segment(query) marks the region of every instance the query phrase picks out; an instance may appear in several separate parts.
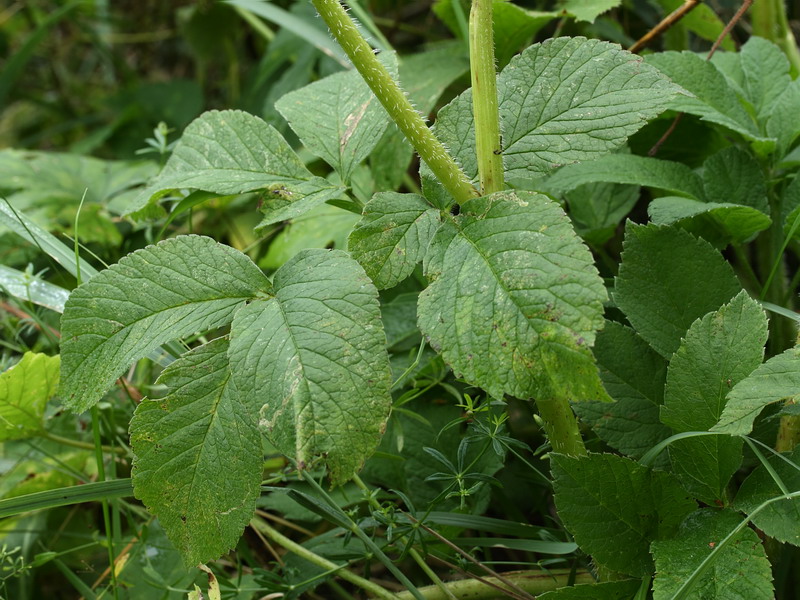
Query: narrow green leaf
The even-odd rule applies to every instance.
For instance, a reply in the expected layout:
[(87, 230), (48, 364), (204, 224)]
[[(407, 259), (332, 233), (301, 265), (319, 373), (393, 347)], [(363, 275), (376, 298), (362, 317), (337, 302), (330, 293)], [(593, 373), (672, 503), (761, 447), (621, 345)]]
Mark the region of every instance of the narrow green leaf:
[(594, 351), (603, 384), (614, 402), (610, 403), (596, 401), (575, 403), (573, 409), (583, 421), (589, 424), (597, 435), (612, 447), (634, 458), (639, 458), (657, 442), (667, 438), (672, 432), (660, 422), (659, 413), (663, 398), (667, 369), (667, 362), (631, 329), (615, 322), (606, 322), (604, 329), (598, 333)]
[(729, 392), (727, 402), (718, 423), (711, 429), (733, 435), (745, 435), (751, 431), (755, 419), (766, 406), (786, 398), (796, 398), (800, 396), (800, 347), (794, 347), (768, 360), (759, 366), (746, 378), (741, 381)]
[(383, 289), (393, 287), (410, 275), (417, 263), (423, 259), (429, 244), (440, 223), (438, 212), (422, 196), (392, 192), (376, 194), (364, 207), (364, 215), (350, 235), (348, 241), (348, 249), (352, 255), (362, 266), (378, 288)]
[(555, 392), (573, 400), (606, 399), (590, 350), (597, 330), (602, 327), (602, 303), (607, 295), (587, 249), (580, 241), (560, 207), (544, 196), (528, 192), (501, 192), (469, 201), (460, 207), (460, 214), (447, 220), (435, 235), (425, 259), (425, 273), (431, 283), (419, 297), (418, 318), (420, 329), (458, 376), (500, 398), (505, 392), (523, 399)]
[(60, 356), (51, 357), (40, 353), (26, 352), (23, 357), (17, 364), (0, 374), (0, 441), (20, 439), (35, 435), (43, 430), (43, 417), (47, 402), (55, 393), (58, 385)]
[(708, 243), (676, 228), (627, 224), (623, 248), (622, 261), (615, 285), (614, 299), (620, 309), (624, 312), (639, 335), (664, 357), (669, 358), (678, 347), (681, 339), (694, 320), (718, 308), (738, 293), (741, 287), (732, 269), (719, 252)]
[(668, 101), (669, 108), (701, 117), (701, 119), (721, 125), (741, 135), (746, 139), (756, 144), (756, 148), (761, 152), (771, 152), (776, 142), (772, 139), (763, 137), (755, 123), (740, 102), (735, 92), (715, 65), (696, 54), (688, 51), (682, 53), (671, 51), (648, 55), (646, 60), (672, 79), (676, 83), (693, 95), (682, 95), (672, 96)]
[(551, 458), (554, 480), (555, 500), (559, 516), (580, 547), (598, 562), (612, 570), (638, 577), (652, 573), (653, 566), (648, 547), (653, 540), (668, 538), (674, 534), (683, 518), (696, 507), (669, 473), (652, 471), (629, 459), (609, 454), (594, 454), (580, 458), (552, 454)]
[[(778, 501), (768, 505), (753, 516), (753, 524), (767, 535), (780, 541), (800, 546), (800, 497)], [(755, 469), (741, 485), (735, 498), (734, 507), (748, 515), (752, 513), (765, 502), (785, 494), (763, 464)], [(796, 447), (794, 451), (780, 456), (769, 454), (767, 459), (788, 492), (800, 491), (800, 470), (797, 466), (800, 462), (800, 447)]]
[(591, 161), (568, 165), (560, 169), (547, 180), (545, 185), (547, 189), (560, 192), (572, 190), (584, 184), (600, 182), (628, 184), (632, 184), (660, 189), (698, 200), (704, 200), (705, 196), (701, 179), (693, 170), (681, 163), (627, 154), (610, 154)]
[(745, 98), (753, 108), (758, 121), (763, 123), (775, 103), (783, 101), (782, 97), (785, 93), (792, 80), (789, 73), (789, 62), (784, 54), (778, 46), (767, 40), (753, 35), (742, 47), (740, 51), (734, 55), (739, 60), (741, 78), (739, 82)]
[(109, 499), (132, 496), (133, 491), (130, 479), (119, 479), (101, 482), (95, 482), (29, 494), (8, 499), (0, 500), (0, 518), (5, 518), (33, 511)]
[[(672, 600), (678, 597), (676, 593), (706, 557), (742, 520), (742, 516), (732, 511), (720, 511), (706, 507), (687, 516), (674, 539), (653, 542), (652, 546), (657, 572), (653, 587), (653, 600)], [(731, 599), (772, 600), (773, 594), (771, 567), (756, 532), (749, 528), (744, 528), (736, 535), (735, 539), (719, 552), (710, 568), (682, 598), (696, 600), (704, 599), (727, 600)]]
[(536, 596), (538, 600), (629, 600), (636, 598), (636, 594), (641, 586), (641, 581), (637, 579), (629, 580), (576, 585), (562, 588)]
[(164, 343), (192, 333), (227, 324), (235, 312), (245, 301), (269, 291), (269, 282), (246, 256), (209, 238), (198, 236), (180, 236), (134, 252), (74, 290), (67, 302), (61, 324), (62, 333), (60, 394), (68, 408), (77, 412), (85, 411), (95, 404), (129, 365)]
[[(389, 116), (358, 72), (351, 70), (331, 75), (285, 95), (275, 105), (278, 110), (308, 149), (334, 167), (345, 182), (349, 182), (353, 169), (371, 153), (390, 123)], [(393, 78), (397, 79), (397, 59), (395, 53), (383, 52), (380, 56), (381, 62), (386, 66)]]
[(278, 449), (295, 460), (302, 469), (321, 456), (325, 458), (334, 486), (346, 481), (378, 444), (391, 404), (391, 375), (376, 290), (360, 266), (342, 251), (307, 250), (299, 253), (276, 272), (273, 281), (276, 295), (268, 300), (256, 300), (237, 313), (232, 326), (230, 358), (234, 381), (248, 403), (255, 402), (262, 406), (260, 423)]
[(193, 188), (225, 195), (237, 194), (262, 189), (269, 191), (281, 190), (283, 197), (290, 197), (295, 203), (304, 200), (308, 204), (336, 197), (342, 192), (341, 188), (311, 174), (279, 133), (272, 127), (257, 117), (241, 111), (208, 111), (196, 119), (187, 127), (164, 168), (154, 182), (142, 191), (127, 207), (128, 214), (138, 210), (174, 189)]
[[(670, 361), (661, 420), (676, 433), (708, 430), (717, 422), (724, 408), (728, 391), (746, 377), (762, 363), (767, 333), (767, 319), (759, 304), (742, 291), (729, 303), (693, 323)], [(707, 436), (676, 441), (668, 449), (674, 470), (689, 491), (709, 505), (726, 500), (725, 491), (730, 478), (740, 466), (742, 440), (723, 436)]]
[(682, 197), (663, 197), (653, 200), (648, 207), (648, 214), (655, 225), (678, 225), (718, 246), (724, 247), (730, 243), (739, 244), (750, 240), (759, 232), (768, 229), (772, 222), (767, 214), (749, 206), (730, 203), (701, 202)]
[(30, 273), (16, 270), (0, 264), (0, 289), (11, 295), (24, 301), (28, 301), (61, 313), (69, 295), (69, 291), (49, 282), (34, 276)]
[(141, 402), (130, 424), (131, 443), (135, 456), (132, 473), (135, 494), (159, 520), (170, 539), (181, 552), (187, 566), (214, 560), (234, 547), (253, 515), (260, 490), (262, 467), (261, 437), (257, 429), (259, 407), (245, 404), (248, 398), (238, 393), (232, 381), (227, 356), (228, 340), (220, 338), (190, 351), (163, 371), (157, 382), (168, 390), (163, 397)]

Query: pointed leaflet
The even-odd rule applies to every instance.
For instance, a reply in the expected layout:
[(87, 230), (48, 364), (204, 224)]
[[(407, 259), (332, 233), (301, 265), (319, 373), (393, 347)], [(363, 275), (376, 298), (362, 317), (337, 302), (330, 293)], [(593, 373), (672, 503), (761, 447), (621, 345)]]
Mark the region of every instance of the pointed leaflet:
[(242, 111), (209, 111), (196, 119), (187, 127), (161, 173), (127, 208), (128, 213), (136, 211), (173, 189), (192, 188), (227, 195), (252, 191), (271, 187), (290, 193), (295, 202), (304, 201), (308, 207), (339, 195), (342, 190), (323, 179), (312, 175), (278, 132), (262, 120)]
[(591, 161), (568, 165), (560, 169), (546, 181), (546, 189), (557, 191), (568, 191), (585, 184), (599, 182), (631, 184), (661, 189), (686, 197), (701, 200), (705, 198), (701, 179), (693, 170), (681, 163), (627, 154), (610, 154)]
[(729, 393), (727, 402), (718, 423), (711, 429), (733, 435), (745, 435), (751, 432), (754, 420), (767, 405), (788, 398), (800, 398), (800, 347), (793, 347), (760, 365), (746, 378), (738, 383)]
[[(752, 519), (754, 524), (768, 536), (776, 539), (781, 542), (787, 542), (800, 547), (800, 499), (792, 498), (774, 502), (761, 509)], [(762, 503), (785, 494), (770, 473), (761, 463), (743, 482), (735, 498), (734, 507), (746, 514), (752, 514)], [(767, 460), (788, 492), (800, 491), (800, 471), (797, 467), (800, 462), (800, 445), (791, 452), (780, 456), (765, 452)]]
[[(670, 362), (665, 391), (665, 399), (660, 419), (676, 433), (688, 431), (706, 431), (716, 423), (724, 407), (728, 390), (750, 374), (762, 362), (767, 333), (767, 319), (759, 304), (742, 291), (729, 303), (693, 323)], [(724, 436), (705, 436), (696, 438), (679, 440), (670, 445), (669, 454), (674, 470), (689, 491), (709, 505), (725, 498), (725, 489), (729, 480), (741, 464), (741, 440)]]
[[(705, 508), (688, 515), (674, 539), (653, 542), (652, 547), (657, 572), (653, 587), (653, 600), (672, 600), (678, 591), (706, 557), (742, 522), (742, 516), (732, 511)], [(693, 600), (771, 600), (773, 596), (772, 576), (770, 564), (756, 532), (745, 526), (726, 546), (719, 549), (710, 564), (710, 568), (702, 575), (690, 594), (682, 597)]]
[[(356, 69), (332, 75), (283, 96), (275, 105), (307, 148), (335, 168), (345, 182), (349, 181), (353, 168), (366, 158), (373, 149), (390, 122), (388, 115)], [(397, 59), (395, 53), (385, 52), (380, 55), (381, 61), (388, 69), (393, 78), (397, 79)]]
[(607, 294), (587, 248), (580, 242), (562, 208), (544, 196), (528, 192), (501, 192), (463, 203), (458, 216), (449, 218), (436, 233), (423, 265), (431, 285), (419, 296), (418, 321), (421, 330), (458, 376), (499, 398), (505, 393), (523, 398), (558, 392), (573, 400), (606, 399), (590, 350), (597, 329), (603, 327), (602, 304)]
[(236, 310), (247, 300), (269, 291), (270, 283), (248, 257), (233, 249), (202, 236), (180, 236), (134, 252), (74, 290), (67, 301), (61, 323), (62, 330), (60, 395), (68, 408), (77, 412), (85, 411), (96, 403), (128, 366), (165, 342), (228, 323)]
[[(580, 38), (556, 38), (531, 46), (510, 61), (498, 77), (498, 98), (504, 148), (504, 162), (507, 178), (536, 178), (566, 163), (592, 159), (618, 148), (650, 119), (662, 112), (669, 101), (680, 89), (639, 58), (610, 43)], [(471, 93), (468, 89), (440, 112), (435, 128), (436, 133), (459, 161), (469, 177), (477, 175)]]
[(610, 403), (596, 401), (575, 403), (573, 407), (581, 420), (589, 424), (597, 435), (612, 447), (637, 459), (657, 443), (671, 435), (670, 430), (659, 420), (659, 412), (663, 397), (667, 368), (666, 361), (631, 329), (615, 322), (606, 322), (605, 327), (598, 333), (594, 351), (603, 384), (614, 402)]
[(552, 453), (551, 457), (556, 508), (565, 526), (573, 535), (579, 546), (599, 563), (612, 570), (640, 577), (652, 572), (653, 566), (648, 550), (651, 541), (670, 537), (677, 529), (684, 517), (696, 507), (672, 476), (664, 472), (652, 471), (629, 459), (609, 454), (594, 454), (579, 458)]
[(145, 400), (140, 403), (130, 424), (131, 443), (135, 456), (132, 474), (135, 494), (159, 520), (173, 543), (181, 552), (187, 566), (214, 560), (234, 547), (253, 514), (260, 489), (262, 466), (261, 438), (257, 428), (258, 408), (246, 404), (232, 382), (227, 358), (228, 340), (220, 338), (187, 353), (164, 370), (156, 383), (166, 387), (167, 393), (162, 398)]
[(49, 399), (55, 394), (58, 383), (60, 356), (51, 356), (27, 351), (17, 364), (0, 374), (0, 441), (19, 439), (35, 435), (43, 430), (43, 419), (46, 405)]
[(231, 332), (230, 360), (235, 383), (248, 402), (262, 406), (260, 424), (278, 449), (304, 467), (321, 455), (329, 467), (332, 484), (337, 485), (349, 479), (378, 444), (391, 404), (390, 390), (391, 382), (385, 335), (381, 324), (377, 291), (360, 266), (342, 251), (304, 250), (278, 269), (274, 277), (275, 296), (267, 300), (256, 300), (236, 313)]
[(440, 223), (438, 211), (419, 195), (387, 192), (375, 195), (364, 208), (364, 215), (348, 238), (348, 249), (352, 255), (362, 266), (379, 289), (391, 288), (410, 275), (417, 263), (423, 258), (429, 243)]
[(718, 308), (739, 292), (741, 287), (732, 269), (719, 252), (708, 243), (677, 228), (636, 225), (628, 222), (623, 247), (622, 262), (615, 284), (614, 301), (628, 318), (635, 329), (654, 349), (668, 359), (678, 347), (681, 339), (694, 320)]

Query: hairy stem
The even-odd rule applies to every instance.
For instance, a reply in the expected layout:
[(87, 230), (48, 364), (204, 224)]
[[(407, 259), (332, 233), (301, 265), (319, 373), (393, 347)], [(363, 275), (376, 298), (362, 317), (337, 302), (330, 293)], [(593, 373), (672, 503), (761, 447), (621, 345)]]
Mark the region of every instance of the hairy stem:
[(504, 186), (504, 177), (497, 94), (493, 31), (493, 0), (473, 0), (469, 24), (469, 39), (473, 110), (475, 125), (477, 160), (481, 194), (486, 195), (502, 190)]
[(388, 600), (398, 600), (398, 596), (380, 586), (317, 554), (288, 538), (272, 527), (261, 518), (256, 517), (250, 523), (252, 527), (268, 537), (282, 547), (310, 562), (327, 570), (336, 571), (338, 576), (376, 597)]
[(577, 421), (567, 399), (562, 397), (551, 397), (549, 398), (536, 398), (536, 405), (539, 413), (544, 423), (544, 427), (554, 452), (565, 454), (571, 456), (586, 456), (587, 452), (581, 436)]
[(422, 159), (458, 204), (478, 195), (475, 188), (444, 147), (427, 126), (422, 117), (413, 107), (405, 94), (377, 58), (372, 49), (360, 33), (338, 0), (312, 0), (313, 4), (329, 28), (333, 37), (337, 41), (370, 88)]

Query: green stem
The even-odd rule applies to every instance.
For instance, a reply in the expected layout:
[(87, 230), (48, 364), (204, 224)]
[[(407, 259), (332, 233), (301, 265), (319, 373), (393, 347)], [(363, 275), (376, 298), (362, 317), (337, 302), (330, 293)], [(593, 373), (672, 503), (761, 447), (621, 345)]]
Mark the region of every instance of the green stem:
[[(432, 569), (427, 564), (419, 553), (413, 547), (409, 551), (409, 555), (443, 594), (447, 600), (459, 600), (447, 588), (444, 583)], [(364, 492), (368, 502), (375, 511), (381, 512), (381, 506), (371, 493), (371, 491), (358, 475), (354, 473), (352, 481)], [(408, 543), (407, 537), (401, 536), (398, 541), (402, 544)]]
[[(526, 571), (504, 574), (504, 577), (514, 582), (519, 588), (531, 594), (537, 595), (569, 585), (573, 572), (567, 568), (562, 570), (534, 571)], [(492, 600), (499, 597), (497, 588), (489, 586), (476, 579), (464, 579), (445, 583), (449, 592), (459, 598), (468, 598), (472, 600)], [(430, 586), (419, 589), (427, 600), (447, 600), (447, 596), (435, 586)], [(575, 573), (573, 584), (589, 584), (596, 582), (588, 571)], [(401, 592), (396, 596), (401, 600), (412, 600), (409, 592)], [(488, 581), (502, 587), (502, 582), (493, 577), (484, 577)]]
[(770, 40), (780, 47), (790, 62), (792, 76), (796, 78), (800, 71), (800, 52), (793, 34), (789, 26), (786, 14), (786, 8), (784, 0), (755, 0), (751, 9), (751, 15), (753, 34)]
[[(43, 438), (53, 441), (60, 444), (77, 448), (88, 450), (95, 450), (95, 445), (85, 442), (83, 442), (56, 435), (46, 431), (42, 431), (39, 435)], [(127, 454), (127, 452), (124, 448), (102, 445), (101, 448), (104, 453), (115, 453), (123, 456)]]
[(587, 452), (581, 436), (577, 421), (567, 399), (562, 397), (552, 397), (550, 398), (537, 398), (536, 403), (539, 414), (543, 420), (545, 429), (554, 452), (560, 453), (572, 456), (586, 456)]
[(405, 94), (377, 58), (369, 44), (364, 39), (338, 0), (311, 0), (315, 7), (329, 28), (333, 37), (337, 41), (370, 88), (403, 133), (440, 182), (458, 204), (478, 195), (470, 181), (444, 147), (427, 126), (421, 116), (413, 107)]
[(341, 578), (357, 586), (376, 597), (388, 600), (398, 600), (398, 596), (386, 590), (382, 587), (357, 575), (351, 571), (315, 553), (285, 536), (270, 526), (267, 522), (260, 518), (254, 517), (250, 525), (284, 548), (290, 551), (311, 563), (330, 571), (336, 571)]
[[(105, 530), (108, 547), (109, 564), (113, 596), (116, 600), (118, 597), (118, 587), (116, 578), (114, 538), (109, 511), (109, 502), (107, 498), (104, 498), (101, 503)], [(101, 443), (100, 428), (100, 413), (96, 404), (91, 410), (92, 420), (92, 427), (96, 462), (98, 473), (98, 482), (105, 482), (105, 477), (103, 447)]]
[(473, 108), (475, 127), (477, 159), (481, 192), (484, 196), (504, 189), (504, 177), (497, 94), (493, 31), (493, 0), (473, 0), (469, 24), (470, 65), (471, 71)]

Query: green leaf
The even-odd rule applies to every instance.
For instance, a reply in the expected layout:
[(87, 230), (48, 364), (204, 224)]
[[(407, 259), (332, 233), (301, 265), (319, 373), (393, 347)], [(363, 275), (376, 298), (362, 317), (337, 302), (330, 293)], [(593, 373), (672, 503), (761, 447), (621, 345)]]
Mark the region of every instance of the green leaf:
[(629, 459), (609, 454), (592, 454), (582, 458), (551, 454), (556, 506), (560, 517), (581, 548), (599, 563), (612, 570), (638, 577), (652, 573), (653, 565), (649, 553), (650, 541), (671, 537), (685, 516), (695, 508), (695, 504), (668, 473), (652, 471)]
[(777, 156), (781, 157), (787, 154), (800, 133), (800, 123), (796, 117), (800, 110), (800, 80), (793, 80), (779, 99), (772, 105), (772, 109), (766, 117), (766, 130), (768, 135), (778, 140)]
[(583, 21), (591, 23), (601, 14), (606, 12), (620, 5), (623, 0), (564, 0), (559, 7), (575, 17), (577, 21)]
[(278, 189), (270, 186), (282, 186), (284, 192), (290, 193), (293, 201), (306, 200), (307, 205), (314, 205), (307, 195), (320, 202), (338, 196), (343, 189), (312, 175), (278, 132), (259, 118), (242, 111), (208, 111), (196, 119), (187, 127), (164, 168), (155, 181), (142, 191), (127, 208), (128, 213), (138, 210), (174, 189), (193, 188), (225, 195), (237, 194), (262, 189)]
[[(729, 303), (692, 324), (670, 362), (666, 384), (664, 405), (661, 410), (661, 420), (676, 433), (691, 431), (707, 431), (716, 423), (724, 408), (728, 391), (747, 376), (762, 363), (767, 333), (767, 319), (759, 304), (742, 291)], [(708, 504), (725, 501), (725, 490), (730, 478), (740, 466), (742, 440), (723, 436), (706, 436), (679, 440), (670, 445), (669, 454), (674, 470), (689, 491)]]
[(60, 356), (51, 357), (40, 353), (26, 352), (17, 364), (0, 374), (0, 441), (20, 439), (35, 435), (43, 430), (43, 418), (47, 402), (55, 393), (58, 385)]
[(304, 468), (321, 455), (329, 467), (332, 484), (337, 485), (349, 479), (378, 444), (389, 412), (391, 377), (376, 289), (359, 265), (342, 251), (307, 250), (299, 253), (276, 272), (273, 281), (275, 297), (265, 300), (256, 300), (237, 313), (232, 326), (230, 358), (234, 381), (248, 403), (257, 402), (261, 405), (261, 425), (277, 448)]
[[(673, 25), (673, 29), (682, 27), (708, 41), (713, 42), (717, 40), (724, 29), (725, 24), (709, 6), (703, 3), (694, 6), (690, 12), (684, 14), (679, 23)], [(665, 10), (664, 16), (678, 9), (683, 4), (682, 0), (658, 0), (658, 2)], [(737, 45), (727, 36), (721, 41), (721, 49), (735, 51)]]
[[(653, 587), (653, 600), (674, 600), (677, 592), (708, 555), (741, 522), (742, 516), (732, 511), (723, 511), (707, 508), (696, 511), (688, 516), (674, 539), (653, 542), (652, 546), (657, 572)], [(691, 591), (681, 598), (695, 600), (771, 600), (773, 596), (771, 567), (756, 532), (749, 528), (743, 528), (734, 539), (717, 553), (709, 571), (702, 575)]]
[(661, 355), (668, 358), (677, 350), (681, 339), (694, 320), (718, 308), (738, 293), (741, 287), (732, 269), (719, 252), (708, 243), (676, 228), (628, 223), (623, 248), (622, 261), (615, 284), (614, 301), (626, 315), (637, 332)]
[(789, 74), (789, 63), (785, 55), (777, 45), (763, 38), (753, 36), (742, 46), (741, 51), (733, 55), (738, 61), (738, 68), (728, 71), (729, 75), (732, 71), (741, 77), (736, 77), (736, 81), (743, 93), (744, 97), (752, 107), (756, 118), (759, 122), (763, 123), (775, 103), (782, 101), (782, 97), (792, 80)]
[(498, 96), (503, 134), (505, 168), (509, 178), (538, 176), (566, 163), (590, 159), (618, 148), (650, 119), (662, 112), (680, 89), (635, 56), (610, 43), (580, 38), (557, 38), (533, 45), (511, 61), (498, 77)]
[(235, 312), (245, 301), (269, 291), (269, 282), (246, 256), (209, 238), (198, 236), (180, 236), (136, 251), (74, 290), (68, 299), (62, 319), (61, 370), (60, 394), (66, 407), (77, 412), (85, 411), (95, 404), (129, 365), (164, 343), (196, 332), (228, 324)]
[(421, 261), (440, 223), (438, 211), (429, 204), (422, 196), (392, 192), (376, 194), (364, 207), (364, 215), (350, 235), (348, 241), (348, 249), (352, 255), (362, 266), (379, 289), (393, 287), (410, 275), (417, 263)]
[(763, 172), (760, 166), (750, 153), (734, 146), (730, 146), (708, 158), (703, 165), (703, 183), (707, 198), (711, 202), (737, 204), (754, 208), (769, 215), (769, 204), (767, 194), (767, 186)]
[(259, 201), (258, 210), (264, 215), (262, 219), (254, 229), (257, 235), (262, 235), (267, 227), (276, 223), (293, 219), (301, 216), (327, 201), (339, 197), (343, 191), (341, 187), (336, 187), (326, 180), (319, 177), (314, 177), (308, 181), (300, 182), (290, 187), (284, 184), (272, 184), (262, 193)]
[(711, 429), (733, 435), (745, 435), (751, 432), (754, 420), (767, 405), (788, 398), (797, 398), (800, 394), (800, 347), (794, 347), (768, 360), (759, 366), (729, 392), (727, 402), (718, 423)]
[(259, 262), (260, 267), (266, 269), (276, 269), (285, 263), (299, 251), (310, 248), (329, 248), (344, 249), (347, 244), (347, 237), (360, 218), (357, 214), (324, 203), (309, 212), (291, 220), (288, 225), (284, 227), (271, 243), (266, 253)]
[(595, 160), (568, 165), (560, 169), (547, 180), (545, 185), (547, 190), (568, 191), (589, 183), (602, 182), (624, 184), (632, 184), (660, 189), (698, 200), (704, 200), (705, 196), (701, 179), (693, 170), (681, 163), (627, 154), (609, 154)]
[[(800, 499), (793, 498), (774, 502), (759, 511), (753, 518), (754, 525), (768, 536), (782, 542), (790, 543), (800, 547)], [(735, 498), (734, 507), (746, 514), (752, 513), (764, 502), (784, 494), (770, 472), (762, 464), (755, 469), (742, 484)], [(788, 492), (800, 491), (800, 471), (797, 466), (800, 461), (800, 446), (793, 451), (779, 456), (768, 454), (767, 459)], [(787, 460), (795, 464), (787, 464)]]
[(462, 204), (459, 215), (448, 219), (435, 235), (424, 261), (425, 273), (431, 284), (419, 296), (418, 319), (421, 330), (458, 376), (499, 398), (505, 393), (526, 399), (544, 393), (559, 393), (572, 400), (606, 399), (590, 350), (597, 330), (602, 327), (602, 303), (607, 295), (586, 247), (581, 243), (560, 207), (544, 196), (527, 192), (500, 192)]
[(261, 438), (257, 427), (259, 406), (248, 405), (233, 384), (227, 358), (228, 340), (220, 338), (192, 350), (166, 368), (156, 382), (168, 390), (162, 398), (141, 401), (130, 424), (131, 443), (135, 456), (132, 474), (135, 495), (157, 516), (173, 544), (181, 551), (187, 566), (214, 560), (234, 547), (253, 515), (260, 490), (262, 467)]
[(756, 144), (756, 149), (762, 152), (770, 152), (774, 147), (774, 140), (762, 136), (753, 120), (742, 105), (723, 74), (710, 62), (691, 52), (678, 52), (671, 51), (648, 55), (647, 62), (660, 70), (693, 96), (681, 95), (673, 96), (667, 101), (670, 109), (699, 116), (704, 120), (721, 125), (741, 135), (746, 139)]
[(641, 581), (637, 579), (629, 580), (577, 585), (562, 588), (536, 596), (538, 600), (629, 600), (636, 597), (637, 592), (641, 586)]
[(660, 422), (659, 408), (662, 403), (667, 370), (667, 362), (631, 329), (615, 322), (607, 321), (603, 330), (598, 333), (594, 351), (603, 384), (614, 402), (583, 402), (574, 404), (573, 408), (581, 419), (589, 424), (597, 435), (612, 447), (635, 458), (639, 458), (654, 445), (671, 434), (670, 430)]
[(100, 482), (91, 482), (59, 489), (53, 489), (0, 500), (0, 518), (5, 518), (37, 510), (43, 510), (57, 507), (130, 496), (133, 492), (130, 479), (117, 479)]
[(772, 222), (768, 215), (752, 207), (729, 203), (702, 202), (685, 198), (668, 196), (655, 199), (648, 205), (648, 213), (653, 223), (659, 225), (678, 225), (718, 246), (724, 247), (729, 243), (739, 244), (751, 240), (758, 232), (768, 229)]
[(63, 312), (64, 306), (69, 295), (67, 290), (35, 276), (29, 272), (23, 272), (0, 264), (0, 288), (6, 293), (17, 298), (37, 304), (58, 312)]
[[(275, 105), (307, 148), (335, 168), (345, 182), (349, 181), (353, 168), (366, 158), (377, 144), (390, 122), (389, 116), (360, 74), (355, 69), (331, 75), (283, 96)], [(397, 59), (395, 53), (385, 52), (380, 55), (381, 61), (388, 69), (393, 78), (397, 80)]]

